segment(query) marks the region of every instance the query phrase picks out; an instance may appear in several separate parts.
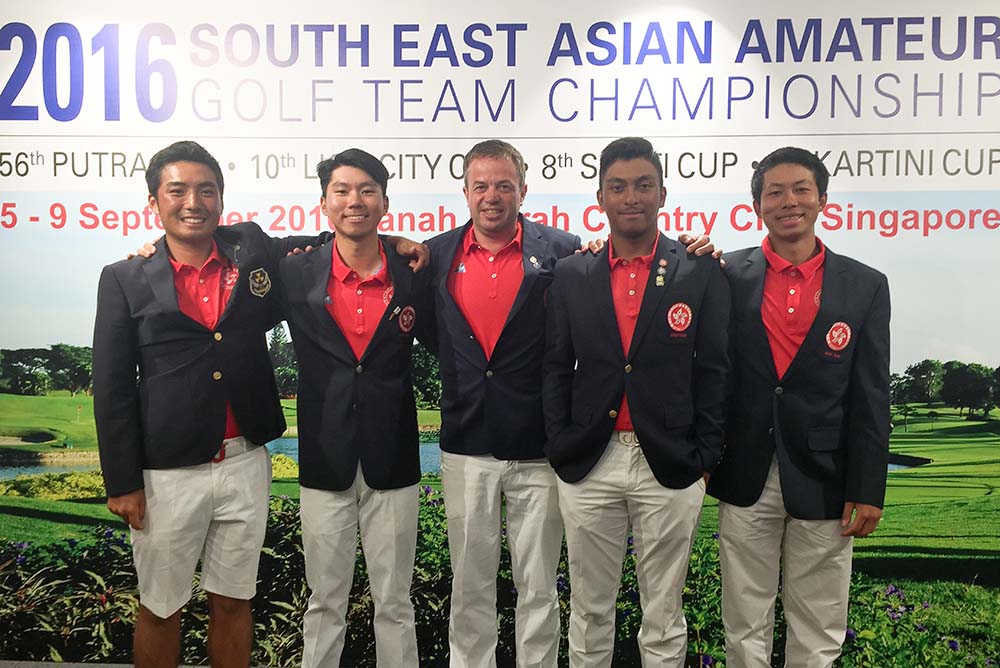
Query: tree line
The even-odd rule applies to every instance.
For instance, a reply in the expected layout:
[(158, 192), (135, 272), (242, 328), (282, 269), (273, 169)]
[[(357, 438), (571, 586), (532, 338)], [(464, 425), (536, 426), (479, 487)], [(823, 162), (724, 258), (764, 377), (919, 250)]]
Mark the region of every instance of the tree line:
[[(986, 417), (994, 407), (1000, 406), (1000, 367), (993, 369), (981, 364), (927, 359), (907, 367), (903, 374), (891, 373), (890, 384), (892, 405), (903, 406), (913, 403), (943, 403), (971, 416), (979, 414)], [(23, 395), (43, 395), (53, 391), (68, 391), (72, 395), (91, 392), (92, 382), (91, 347), (59, 344), (46, 348), (0, 349), (0, 392)], [(289, 398), (296, 396), (298, 373), (294, 349), (283, 326), (279, 325), (272, 330), (268, 338), (269, 350), (279, 392), (282, 397)], [(413, 349), (413, 381), (418, 408), (438, 408), (441, 390), (437, 358), (417, 342)]]

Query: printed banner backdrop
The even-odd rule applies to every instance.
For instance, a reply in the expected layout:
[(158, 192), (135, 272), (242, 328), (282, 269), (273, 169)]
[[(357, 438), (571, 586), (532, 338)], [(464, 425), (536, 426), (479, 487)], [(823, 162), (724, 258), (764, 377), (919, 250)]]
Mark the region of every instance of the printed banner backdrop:
[(526, 213), (587, 238), (607, 235), (606, 220), (595, 204), (597, 154), (609, 139), (625, 135), (647, 135), (661, 152), (669, 190), (661, 227), (667, 234), (708, 232), (723, 249), (759, 244), (763, 230), (749, 206), (751, 163), (779, 145), (799, 145), (819, 152), (833, 176), (819, 231), (831, 248), (877, 267), (889, 276), (893, 300), (892, 370), (926, 358), (1000, 364), (995, 336), (1000, 320), (993, 285), (983, 278), (998, 249), (1000, 158), (1000, 20), (991, 1), (893, 3), (898, 13), (860, 1), (797, 9), (785, 3), (743, 8), (718, 0), (690, 4), (638, 2), (611, 11), (606, 3), (584, 0), (571, 7), (530, 3), (436, 11), (431, 3), (380, 2), (376, 13), (365, 3), (273, 5), (250, 13), (234, 3), (172, 2), (168, 18), (151, 20), (147, 5), (111, 1), (88, 8), (44, 0), (9, 10), (0, 34), (0, 280), (5, 326), (0, 332), (0, 348), (90, 343), (98, 269), (161, 233), (156, 216), (146, 208), (144, 165), (156, 150), (180, 137), (199, 140), (220, 159), (226, 174), (226, 222), (254, 219), (274, 235), (325, 229), (314, 170), (319, 159), (353, 145), (380, 155), (392, 174), (385, 230), (421, 239), (465, 222), (468, 216), (461, 194), (462, 155), (478, 138), (502, 137), (519, 146), (529, 164)]

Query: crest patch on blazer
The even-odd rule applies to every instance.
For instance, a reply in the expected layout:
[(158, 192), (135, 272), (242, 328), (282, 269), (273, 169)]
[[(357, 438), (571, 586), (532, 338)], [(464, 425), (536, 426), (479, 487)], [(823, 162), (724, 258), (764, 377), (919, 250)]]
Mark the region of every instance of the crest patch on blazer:
[(255, 296), (263, 298), (271, 289), (272, 285), (270, 277), (264, 268), (258, 268), (251, 271), (248, 277), (250, 292)]
[(400, 330), (406, 333), (411, 331), (415, 323), (415, 309), (411, 306), (405, 306), (399, 314), (399, 319), (398, 319)]
[(392, 299), (394, 294), (394, 286), (390, 285), (383, 291), (382, 298), (385, 305), (388, 306)]
[(239, 271), (238, 267), (230, 266), (225, 269), (222, 276), (223, 286), (225, 289), (230, 290), (235, 286), (239, 276)]
[(671, 306), (667, 313), (666, 319), (668, 324), (671, 329), (677, 332), (684, 332), (690, 325), (693, 317), (692, 310), (686, 303), (678, 302)]
[(850, 326), (846, 322), (838, 321), (833, 324), (826, 335), (826, 343), (831, 350), (838, 352), (844, 350), (850, 342), (852, 334)]

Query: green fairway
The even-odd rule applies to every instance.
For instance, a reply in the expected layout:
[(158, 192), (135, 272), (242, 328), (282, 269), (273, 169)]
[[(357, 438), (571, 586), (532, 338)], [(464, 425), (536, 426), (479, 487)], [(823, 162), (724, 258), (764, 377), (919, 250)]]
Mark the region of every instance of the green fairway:
[[(903, 577), (914, 580), (953, 579), (1000, 585), (1000, 480), (1000, 421), (968, 421), (951, 409), (935, 406), (935, 421), (928, 419), (929, 407), (917, 407), (905, 428), (898, 420), (890, 441), (892, 452), (933, 460), (927, 465), (889, 472), (885, 514), (879, 529), (873, 536), (855, 542), (857, 569), (884, 577)], [(118, 523), (98, 499), (52, 500), (21, 498), (0, 494), (0, 539), (50, 542), (69, 537), (79, 538), (96, 522)], [(0, 433), (47, 430), (60, 435), (77, 449), (95, 449), (91, 398), (83, 396), (24, 397), (0, 394)], [(293, 473), (285, 472), (273, 482), (272, 493), (297, 498), (300, 492)], [(717, 530), (717, 504), (712, 498), (706, 498), (699, 534), (708, 535)], [(432, 428), (440, 422), (437, 411), (419, 411), (419, 425)], [(28, 444), (4, 447), (37, 452), (61, 452), (50, 444)], [(282, 400), (290, 427), (296, 426), (295, 400)], [(440, 481), (431, 477), (422, 483), (439, 489)]]

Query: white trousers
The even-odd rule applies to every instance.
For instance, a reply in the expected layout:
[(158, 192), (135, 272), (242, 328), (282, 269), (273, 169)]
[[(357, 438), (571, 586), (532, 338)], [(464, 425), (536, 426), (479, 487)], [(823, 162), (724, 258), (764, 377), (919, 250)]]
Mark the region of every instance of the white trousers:
[(726, 665), (730, 668), (769, 668), (772, 651), (775, 601), (779, 583), (779, 563), (782, 570), (782, 599), (788, 632), (785, 653), (786, 668), (829, 668), (840, 654), (846, 631), (853, 538), (841, 536), (840, 520), (798, 520), (788, 515), (784, 507), (776, 459), (771, 466), (763, 493), (757, 503), (746, 508), (724, 503), (719, 503), (720, 551), (723, 589), (722, 608), (726, 637)]
[(638, 585), (643, 616), (638, 641), (643, 667), (660, 666), (682, 668), (686, 657), (687, 629), (682, 608), (682, 595), (691, 549), (705, 492), (702, 478), (685, 489), (670, 489), (658, 484), (639, 446), (620, 443), (616, 431), (597, 465), (580, 483), (558, 482), (560, 506), (565, 524), (570, 569), (571, 605), (569, 636), (569, 657), (572, 668), (610, 667), (615, 639), (615, 613), (628, 532), (631, 525), (634, 540)]
[(358, 529), (360, 524), (361, 539), (374, 605), (374, 627), (377, 665), (387, 668), (418, 666), (414, 613), (410, 593), (416, 546), (419, 496), (417, 485), (391, 490), (373, 490), (365, 482), (359, 466), (354, 483), (348, 490), (338, 492), (301, 487), (301, 518), (307, 582), (311, 592), (304, 620), (303, 668), (335, 668), (339, 666), (346, 635), (348, 602), (353, 580)]
[(555, 473), (546, 460), (516, 461), (498, 460), (491, 456), (471, 456), (442, 452), (442, 478), (448, 527), (448, 538), (453, 577), (449, 630), (450, 664), (451, 668), (493, 668), (498, 637), (496, 599), (501, 537), (501, 506), (506, 503), (506, 535), (512, 563), (512, 574), (517, 593), (515, 613), (515, 637), (517, 665), (523, 667), (556, 667), (559, 638), (559, 612), (556, 588), (556, 577), (562, 542), (562, 522), (559, 512)]

